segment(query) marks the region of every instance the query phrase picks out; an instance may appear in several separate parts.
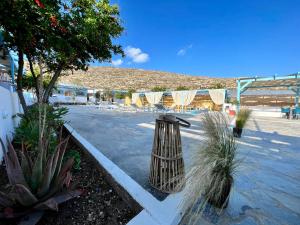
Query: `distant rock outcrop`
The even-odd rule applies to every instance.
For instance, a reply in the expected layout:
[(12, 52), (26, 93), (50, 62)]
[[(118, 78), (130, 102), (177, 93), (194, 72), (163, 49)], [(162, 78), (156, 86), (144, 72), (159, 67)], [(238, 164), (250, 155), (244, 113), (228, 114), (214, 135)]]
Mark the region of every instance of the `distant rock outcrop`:
[(181, 86), (188, 87), (192, 89), (201, 89), (210, 88), (220, 84), (224, 85), (228, 88), (235, 88), (235, 79), (231, 78), (210, 78), (206, 76), (193, 76), (181, 74), (166, 72), (147, 70), (122, 68), (104, 67), (91, 67), (86, 71), (76, 71), (60, 78), (59, 82), (67, 84), (73, 84), (87, 87), (93, 89), (105, 89), (105, 88), (117, 90), (126, 90), (130, 89), (141, 90), (149, 90), (156, 86), (165, 87), (168, 89), (175, 89)]

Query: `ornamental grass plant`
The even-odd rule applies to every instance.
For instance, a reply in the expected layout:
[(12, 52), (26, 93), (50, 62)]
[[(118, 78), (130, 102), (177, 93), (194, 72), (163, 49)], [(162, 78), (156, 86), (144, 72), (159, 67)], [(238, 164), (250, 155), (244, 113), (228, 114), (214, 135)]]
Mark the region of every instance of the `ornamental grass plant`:
[(197, 222), (202, 216), (206, 208), (213, 206), (221, 211), (222, 209), (226, 208), (228, 203), (232, 186), (234, 182), (234, 174), (239, 164), (239, 160), (237, 158), (237, 145), (232, 132), (229, 127), (228, 119), (223, 113), (211, 113), (204, 114), (203, 121), (203, 127), (206, 138), (205, 140), (194, 153), (193, 157), (193, 164), (191, 169), (186, 178), (186, 187), (184, 193), (184, 197), (182, 205), (186, 213), (182, 221), (182, 224), (196, 224)]
[(247, 109), (241, 109), (237, 114), (236, 123), (236, 127), (240, 129), (243, 129), (245, 126), (247, 122), (251, 115), (251, 110)]

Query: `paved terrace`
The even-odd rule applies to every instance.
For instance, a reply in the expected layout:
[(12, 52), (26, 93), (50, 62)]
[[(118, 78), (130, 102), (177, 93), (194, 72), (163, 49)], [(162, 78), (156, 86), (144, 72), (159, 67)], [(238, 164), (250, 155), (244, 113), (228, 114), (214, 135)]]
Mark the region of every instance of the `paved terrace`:
[[(238, 140), (240, 152), (239, 157), (243, 159), (241, 166), (235, 177), (235, 183), (228, 208), (221, 216), (211, 222), (218, 224), (297, 224), (300, 220), (300, 121), (277, 118), (256, 117), (251, 119), (242, 138)], [(165, 195), (156, 192), (148, 185), (148, 179), (150, 160), (154, 130), (156, 114), (148, 113), (123, 113), (112, 111), (101, 112), (93, 106), (69, 106), (70, 111), (66, 118), (74, 129), (142, 186), (160, 200), (164, 199)], [(201, 128), (201, 116), (180, 115), (192, 123), (191, 128), (185, 128), (181, 129), (184, 158), (187, 170), (191, 164), (193, 151), (198, 148), (204, 138)], [(202, 224), (210, 224), (206, 219)]]

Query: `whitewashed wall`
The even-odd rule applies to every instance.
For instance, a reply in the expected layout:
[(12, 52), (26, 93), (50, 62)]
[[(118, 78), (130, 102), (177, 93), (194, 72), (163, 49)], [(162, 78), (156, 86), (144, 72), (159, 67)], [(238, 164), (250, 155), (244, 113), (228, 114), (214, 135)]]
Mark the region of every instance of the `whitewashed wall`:
[[(16, 92), (13, 92), (8, 89), (1, 86), (0, 87), (0, 136), (6, 146), (6, 138), (7, 136), (10, 140), (12, 139), (15, 127), (18, 125), (20, 118), (15, 114), (23, 112)], [(1, 146), (0, 148), (0, 162), (2, 161), (3, 157), (3, 150)]]

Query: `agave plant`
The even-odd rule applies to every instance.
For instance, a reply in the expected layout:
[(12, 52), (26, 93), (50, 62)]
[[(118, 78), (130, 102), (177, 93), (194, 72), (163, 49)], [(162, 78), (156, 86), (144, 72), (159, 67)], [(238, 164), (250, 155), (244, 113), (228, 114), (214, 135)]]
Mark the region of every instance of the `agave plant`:
[(187, 215), (184, 218), (184, 224), (195, 224), (208, 206), (213, 205), (214, 207), (222, 209), (226, 207), (229, 200), (230, 193), (233, 182), (233, 175), (239, 163), (236, 156), (237, 148), (236, 142), (231, 130), (229, 129), (228, 120), (222, 113), (208, 113), (204, 115), (203, 122), (203, 128), (207, 138), (193, 156), (194, 161), (191, 169), (186, 178), (186, 188), (184, 195), (183, 205)]
[[(74, 161), (73, 158), (69, 158), (64, 164), (63, 159), (67, 146), (69, 138), (63, 139), (60, 132), (59, 143), (53, 152), (48, 151), (48, 142), (46, 138), (41, 138), (38, 151), (38, 155), (32, 159), (23, 144), (19, 158), (11, 143), (7, 140), (8, 144), (8, 148), (7, 152), (4, 152), (4, 157), (9, 184), (7, 193), (0, 192), (0, 210), (3, 209), (3, 212), (0, 212), (0, 218), (14, 218), (23, 216), (36, 210), (58, 210), (58, 204), (77, 196), (80, 195), (81, 191), (72, 189), (70, 185), (71, 177), (71, 169)], [(5, 146), (0, 138), (3, 151)]]

